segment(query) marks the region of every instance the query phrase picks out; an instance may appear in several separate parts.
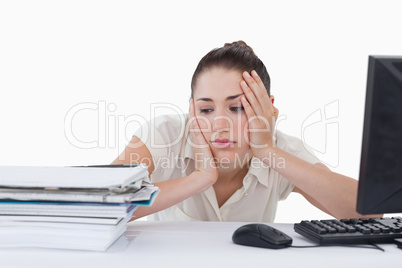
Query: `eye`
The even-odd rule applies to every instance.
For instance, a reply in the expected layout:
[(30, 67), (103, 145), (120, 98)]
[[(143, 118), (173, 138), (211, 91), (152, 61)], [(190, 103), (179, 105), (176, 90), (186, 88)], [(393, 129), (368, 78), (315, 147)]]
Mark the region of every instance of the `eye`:
[(212, 111), (212, 109), (200, 109), (200, 113), (203, 114), (204, 114), (208, 113)]
[(241, 106), (239, 107), (231, 107), (230, 110), (236, 112), (238, 112), (243, 110), (245, 109)]

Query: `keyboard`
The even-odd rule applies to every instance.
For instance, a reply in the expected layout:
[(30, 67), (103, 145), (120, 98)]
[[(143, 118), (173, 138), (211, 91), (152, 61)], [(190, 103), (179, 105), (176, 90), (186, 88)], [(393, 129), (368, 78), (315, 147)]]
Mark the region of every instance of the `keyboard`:
[(294, 230), (303, 236), (321, 245), (346, 244), (357, 244), (380, 243), (394, 243), (394, 239), (402, 238), (402, 217), (393, 217), (391, 218), (381, 218), (359, 219), (326, 220), (320, 220), (302, 221), (299, 223), (294, 224)]

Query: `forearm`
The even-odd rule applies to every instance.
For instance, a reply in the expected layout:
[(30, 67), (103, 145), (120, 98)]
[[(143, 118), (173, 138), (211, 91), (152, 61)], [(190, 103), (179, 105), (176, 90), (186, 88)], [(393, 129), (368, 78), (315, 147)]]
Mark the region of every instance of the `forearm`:
[(188, 198), (196, 194), (206, 190), (211, 184), (212, 186), (212, 181), (210, 180), (200, 172), (198, 171), (192, 173), (188, 176), (176, 179), (166, 181), (159, 183), (154, 184), (159, 187), (160, 191), (155, 201), (152, 206), (140, 206), (134, 213), (133, 220), (155, 213), (168, 208), (183, 201)]
[[(276, 160), (271, 163), (282, 163), (284, 165), (271, 165), (272, 168), (286, 178), (302, 191), (316, 201), (329, 212), (333, 216), (337, 218), (351, 218), (362, 217), (362, 215), (356, 212), (357, 192), (358, 182), (351, 178), (331, 171), (325, 167), (320, 167), (305, 161), (297, 157), (278, 148), (275, 148), (268, 152), (272, 154), (272, 158)], [(382, 215), (366, 215), (363, 217), (373, 217)]]

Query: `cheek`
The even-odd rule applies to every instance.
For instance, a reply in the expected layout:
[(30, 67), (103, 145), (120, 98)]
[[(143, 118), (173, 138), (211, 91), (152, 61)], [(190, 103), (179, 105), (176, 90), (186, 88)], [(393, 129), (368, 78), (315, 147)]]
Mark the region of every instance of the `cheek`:
[(244, 118), (241, 123), (241, 131), (240, 136), (241, 134), (241, 139), (242, 139), (244, 143), (243, 142), (243, 147), (249, 147), (249, 124), (247, 118)]
[(208, 135), (208, 133), (211, 133), (212, 129), (212, 124), (210, 120), (207, 117), (203, 116), (197, 116), (197, 119), (201, 130), (204, 135)]
[(237, 139), (239, 142), (239, 147), (246, 148), (244, 147), (248, 147), (248, 122), (247, 118), (245, 114), (243, 114), (235, 119), (234, 130), (234, 134), (236, 135)]
[(242, 118), (242, 122), (241, 122), (243, 129), (248, 129), (249, 123), (248, 122), (248, 118), (244, 115)]
[(243, 115), (239, 121), (238, 127), (242, 130), (239, 131), (241, 131), (241, 135), (242, 137), (246, 135), (248, 135), (248, 128), (249, 126), (248, 121), (246, 116), (244, 114), (244, 117)]
[(247, 137), (249, 136), (249, 124), (247, 120), (244, 124), (243, 131), (243, 135)]

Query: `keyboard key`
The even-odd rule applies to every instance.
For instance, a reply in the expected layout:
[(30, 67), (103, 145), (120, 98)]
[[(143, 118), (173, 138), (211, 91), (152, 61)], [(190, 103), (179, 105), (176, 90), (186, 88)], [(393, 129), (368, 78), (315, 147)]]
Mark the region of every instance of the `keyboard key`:
[(337, 229), (339, 233), (346, 233), (347, 231), (347, 229), (343, 227), (340, 227)]
[(381, 232), (384, 233), (390, 233), (391, 229), (387, 227), (383, 227), (382, 229), (381, 227)]
[(358, 220), (355, 218), (351, 218), (353, 219), (350, 219), (351, 224), (357, 224)]
[(347, 226), (349, 227), (346, 227), (348, 233), (356, 233), (357, 232), (356, 228), (352, 226)]
[[(402, 239), (402, 217), (396, 217), (394, 218), (382, 218), (360, 219), (325, 220), (320, 220), (304, 221), (294, 225), (295, 231), (300, 234), (320, 244), (356, 244), (379, 243), (393, 243), (394, 239)], [(316, 235), (311, 235), (313, 231)]]

